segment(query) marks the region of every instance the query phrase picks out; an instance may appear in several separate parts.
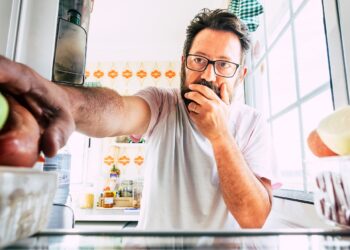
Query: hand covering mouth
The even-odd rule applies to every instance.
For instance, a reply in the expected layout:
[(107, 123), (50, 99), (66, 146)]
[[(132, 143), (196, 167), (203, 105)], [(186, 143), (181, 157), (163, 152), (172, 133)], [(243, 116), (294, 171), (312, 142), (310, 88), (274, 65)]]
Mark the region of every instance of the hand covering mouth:
[[(207, 87), (213, 91), (220, 99), (220, 90), (211, 80), (210, 82), (203, 79), (202, 79), (199, 81), (194, 83), (194, 84), (198, 84), (203, 85)], [(181, 95), (184, 102), (186, 106), (187, 109), (189, 104), (193, 100), (188, 99), (184, 96), (186, 93), (192, 91), (187, 87), (185, 86), (181, 88)]]

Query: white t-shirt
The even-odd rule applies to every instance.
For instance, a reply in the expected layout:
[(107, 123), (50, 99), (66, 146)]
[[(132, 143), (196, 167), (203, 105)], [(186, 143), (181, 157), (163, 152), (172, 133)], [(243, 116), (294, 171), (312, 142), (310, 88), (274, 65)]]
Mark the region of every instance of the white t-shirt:
[[(219, 179), (215, 160), (211, 144), (197, 129), (189, 117), (185, 106), (178, 89), (162, 89), (150, 87), (140, 91), (136, 95), (141, 97), (149, 104), (151, 112), (151, 120), (145, 136), (147, 143), (147, 149), (145, 159), (145, 168), (144, 185), (138, 229), (143, 230), (231, 230), (240, 227), (227, 208), (220, 190)], [(270, 148), (267, 141), (268, 135), (265, 124), (258, 112), (244, 104), (233, 102), (230, 107), (230, 115), (229, 120), (232, 133), (248, 165), (254, 173), (262, 177), (270, 178), (271, 171)]]

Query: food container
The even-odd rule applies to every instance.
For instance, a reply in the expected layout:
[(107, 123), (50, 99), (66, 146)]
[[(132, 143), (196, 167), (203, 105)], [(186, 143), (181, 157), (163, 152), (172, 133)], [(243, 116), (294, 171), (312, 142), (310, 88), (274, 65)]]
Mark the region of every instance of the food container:
[(350, 157), (333, 156), (329, 157), (319, 158), (311, 161), (307, 161), (306, 164), (308, 175), (311, 179), (312, 186), (310, 190), (314, 192), (314, 205), (319, 215), (329, 224), (331, 224), (343, 227), (350, 228)]
[(116, 198), (115, 199), (115, 203), (116, 207), (133, 207), (133, 198), (131, 197), (118, 197)]
[(114, 205), (114, 193), (112, 191), (108, 190), (106, 190), (105, 192), (104, 190), (103, 197), (103, 208), (112, 208)]
[(53, 173), (47, 173), (36, 170), (25, 168), (9, 168), (0, 166), (0, 248), (8, 245), (16, 241), (16, 240), (25, 238), (45, 228), (47, 223), (50, 211), (57, 187), (57, 174)]

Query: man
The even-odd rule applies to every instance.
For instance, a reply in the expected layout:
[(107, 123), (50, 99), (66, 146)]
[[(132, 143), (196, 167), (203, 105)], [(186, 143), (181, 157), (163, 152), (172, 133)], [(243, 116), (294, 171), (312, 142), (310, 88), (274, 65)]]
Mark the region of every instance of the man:
[(70, 134), (75, 129), (90, 136), (100, 137), (126, 135), (144, 136), (147, 141), (146, 163), (139, 229), (231, 230), (235, 228), (257, 228), (262, 227), (271, 209), (270, 162), (268, 156), (267, 134), (261, 116), (252, 108), (234, 101), (235, 90), (242, 82), (247, 72), (244, 62), (244, 56), (249, 47), (248, 33), (245, 25), (232, 14), (221, 10), (203, 10), (192, 21), (188, 29), (182, 58), (181, 91), (152, 88), (145, 89), (133, 96), (122, 96), (111, 90), (103, 88), (90, 89), (55, 85), (39, 76), (25, 66), (0, 58), (0, 86), (14, 95), (23, 95), (30, 110), (45, 129), (42, 138), (42, 150), (48, 155), (54, 155), (59, 148), (64, 145)]

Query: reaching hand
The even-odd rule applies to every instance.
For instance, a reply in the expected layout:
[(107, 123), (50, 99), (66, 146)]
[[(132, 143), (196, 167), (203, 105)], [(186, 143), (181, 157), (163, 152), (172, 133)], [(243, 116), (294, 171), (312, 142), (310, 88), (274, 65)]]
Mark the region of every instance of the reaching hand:
[(9, 104), (10, 110), (9, 116), (4, 126), (0, 132), (0, 165), (9, 166), (32, 167), (38, 159), (39, 153), (40, 127), (30, 112), (16, 101), (12, 96), (5, 96)]
[(221, 100), (212, 90), (205, 86), (197, 84), (192, 84), (188, 87), (192, 90), (184, 95), (188, 99), (192, 100), (188, 107), (190, 117), (194, 122), (197, 126), (201, 133), (211, 141), (214, 140), (219, 139), (223, 136), (227, 136), (229, 132), (228, 128), (229, 104), (229, 96), (225, 84), (221, 84), (220, 91)]
[(40, 143), (40, 148), (45, 154), (47, 156), (51, 157), (55, 155), (59, 149), (65, 145), (70, 135), (75, 129), (75, 125), (71, 110), (70, 109), (70, 100), (63, 88), (45, 79), (30, 68), (22, 64), (14, 62), (0, 55), (0, 90), (15, 97), (24, 106), (32, 113), (43, 130), (42, 133)]

